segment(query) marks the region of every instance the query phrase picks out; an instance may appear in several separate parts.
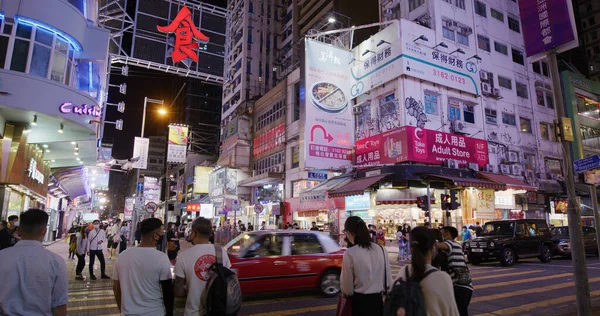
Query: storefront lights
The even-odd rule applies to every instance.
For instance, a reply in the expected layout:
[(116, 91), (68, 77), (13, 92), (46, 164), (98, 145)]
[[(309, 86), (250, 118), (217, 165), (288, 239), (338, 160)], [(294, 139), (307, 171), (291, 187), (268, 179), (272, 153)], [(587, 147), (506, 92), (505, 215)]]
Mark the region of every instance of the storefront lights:
[(16, 20), (20, 23), (29, 24), (33, 26), (47, 30), (54, 33), (59, 37), (60, 37), (69, 43), (75, 51), (82, 51), (82, 48), (78, 41), (69, 35), (51, 26), (41, 22), (35, 20), (20, 16), (15, 16), (15, 20)]

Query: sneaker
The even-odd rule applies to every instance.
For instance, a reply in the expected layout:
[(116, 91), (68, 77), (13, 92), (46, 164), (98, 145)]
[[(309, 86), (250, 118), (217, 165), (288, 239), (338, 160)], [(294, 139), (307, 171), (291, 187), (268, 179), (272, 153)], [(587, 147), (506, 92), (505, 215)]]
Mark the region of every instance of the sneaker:
[(84, 277), (80, 275), (79, 275), (74, 278), (77, 280), (84, 280)]
[(97, 278), (96, 279), (95, 275), (91, 275), (90, 278), (92, 280), (96, 280)]
[(103, 275), (102, 274), (101, 279), (109, 279), (111, 278), (107, 275)]

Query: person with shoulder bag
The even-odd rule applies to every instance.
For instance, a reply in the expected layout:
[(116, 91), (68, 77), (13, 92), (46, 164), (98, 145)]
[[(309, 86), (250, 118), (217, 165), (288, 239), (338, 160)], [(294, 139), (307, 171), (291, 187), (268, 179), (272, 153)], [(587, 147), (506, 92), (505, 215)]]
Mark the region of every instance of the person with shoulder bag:
[(385, 316), (455, 316), (459, 315), (454, 296), (451, 277), (432, 266), (436, 239), (431, 230), (425, 227), (417, 227), (410, 231), (410, 245), (412, 256), (411, 265), (406, 265), (399, 271), (398, 276), (386, 298), (384, 312)]
[(342, 294), (338, 307), (338, 315), (368, 316), (377, 315), (382, 315), (383, 309), (383, 299), (392, 280), (388, 254), (385, 248), (371, 241), (370, 233), (364, 221), (360, 217), (352, 216), (347, 218), (344, 227), (344, 232), (349, 242), (354, 245), (345, 251), (343, 258), (341, 277), (341, 288)]

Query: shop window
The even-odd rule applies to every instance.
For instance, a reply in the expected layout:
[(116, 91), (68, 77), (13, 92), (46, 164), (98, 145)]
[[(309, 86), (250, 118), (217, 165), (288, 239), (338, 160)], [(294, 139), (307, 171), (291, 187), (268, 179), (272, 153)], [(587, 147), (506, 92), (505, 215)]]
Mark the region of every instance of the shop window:
[(516, 118), (514, 114), (511, 114), (504, 112), (502, 114), (502, 120), (503, 124), (509, 125), (516, 126)]
[(438, 115), (438, 104), (439, 96), (438, 94), (434, 92), (430, 92), (426, 91), (424, 97), (424, 110), (426, 114)]
[(520, 131), (523, 133), (532, 133), (531, 119), (521, 117), (520, 120)]
[(291, 255), (299, 255), (312, 254), (323, 253), (322, 247), (318, 239), (314, 235), (310, 234), (295, 234), (291, 236)]
[(547, 123), (540, 122), (540, 138), (544, 140), (550, 140), (549, 133), (549, 127)]
[(490, 52), (491, 51), (490, 40), (488, 37), (481, 35), (478, 34), (477, 36), (478, 42), (478, 48), (479, 48), (488, 52)]
[(493, 109), (486, 108), (485, 110), (486, 120), (487, 124), (497, 125), (497, 110)]
[(499, 75), (498, 78), (498, 82), (499, 86), (500, 86), (507, 89), (512, 89), (512, 83), (511, 79), (504, 77), (503, 77)]
[(522, 98), (528, 99), (528, 88), (526, 84), (521, 84), (523, 83), (516, 82), (516, 88), (517, 96), (518, 96)]
[(23, 23), (19, 23), (17, 26), (16, 35), (17, 37), (25, 39), (31, 39), (32, 30), (33, 28), (31, 25)]

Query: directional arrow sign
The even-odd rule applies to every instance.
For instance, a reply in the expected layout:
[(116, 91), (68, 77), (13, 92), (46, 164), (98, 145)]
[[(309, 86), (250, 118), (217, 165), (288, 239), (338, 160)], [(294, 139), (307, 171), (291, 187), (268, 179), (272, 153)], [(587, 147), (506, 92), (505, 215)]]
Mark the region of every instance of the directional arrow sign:
[(311, 129), (311, 142), (314, 142), (315, 130), (319, 129), (322, 130), (324, 139), (329, 143), (334, 140), (333, 136), (329, 133), (328, 133), (326, 129), (321, 125), (315, 124), (317, 125), (313, 125)]
[(590, 156), (583, 159), (577, 160), (573, 162), (574, 170), (575, 173), (579, 173), (588, 170), (593, 169), (600, 168), (600, 155), (593, 155), (595, 156)]

